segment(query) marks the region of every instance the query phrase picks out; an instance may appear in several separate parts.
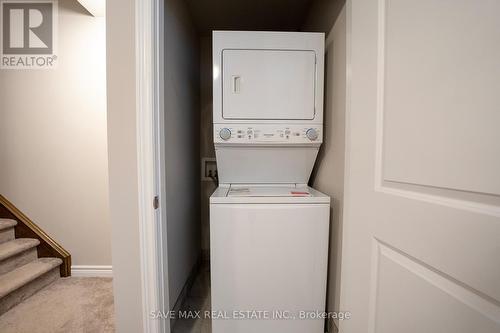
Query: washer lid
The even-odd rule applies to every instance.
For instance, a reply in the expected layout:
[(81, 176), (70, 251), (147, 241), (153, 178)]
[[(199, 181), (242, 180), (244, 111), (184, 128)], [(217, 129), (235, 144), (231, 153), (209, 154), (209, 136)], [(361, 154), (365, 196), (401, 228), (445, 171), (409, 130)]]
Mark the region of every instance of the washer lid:
[(229, 197), (310, 197), (311, 193), (307, 187), (300, 188), (294, 187), (283, 187), (261, 186), (256, 187), (254, 186), (250, 186), (232, 185), (229, 189), (226, 196)]
[(324, 194), (307, 186), (299, 186), (291, 185), (287, 186), (281, 185), (277, 186), (243, 185), (232, 185), (228, 187), (218, 187), (211, 197), (210, 200), (211, 203), (330, 203), (330, 198)]

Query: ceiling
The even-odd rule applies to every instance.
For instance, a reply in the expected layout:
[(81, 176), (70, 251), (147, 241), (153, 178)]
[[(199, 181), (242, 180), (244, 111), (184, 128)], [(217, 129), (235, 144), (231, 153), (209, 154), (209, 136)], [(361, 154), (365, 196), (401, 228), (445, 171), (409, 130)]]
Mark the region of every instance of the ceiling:
[(198, 30), (203, 33), (209, 32), (216, 29), (221, 30), (267, 30), (296, 31), (301, 27), (305, 20), (313, 0), (186, 0), (194, 22)]

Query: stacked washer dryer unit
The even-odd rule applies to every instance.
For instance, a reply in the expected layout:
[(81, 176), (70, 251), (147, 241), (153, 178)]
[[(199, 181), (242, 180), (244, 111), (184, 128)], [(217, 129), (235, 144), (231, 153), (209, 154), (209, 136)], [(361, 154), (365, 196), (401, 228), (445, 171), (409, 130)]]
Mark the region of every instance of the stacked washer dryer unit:
[(330, 198), (307, 185), (323, 136), (323, 101), (324, 37), (323, 33), (218, 31), (213, 33), (213, 129), (219, 180), (219, 186), (210, 199), (211, 275), (212, 327), (213, 333), (317, 333), (324, 332), (324, 319), (318, 319), (313, 313), (325, 311)]

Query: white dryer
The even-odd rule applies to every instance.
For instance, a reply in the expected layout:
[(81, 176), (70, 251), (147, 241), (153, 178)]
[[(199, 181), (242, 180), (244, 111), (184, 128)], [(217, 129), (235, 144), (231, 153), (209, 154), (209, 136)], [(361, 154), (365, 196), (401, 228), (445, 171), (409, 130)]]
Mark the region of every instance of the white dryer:
[(213, 105), (214, 139), (219, 179), (219, 186), (210, 199), (211, 295), (213, 316), (212, 333), (292, 333), (297, 332), (319, 333), (324, 331), (324, 320), (317, 317), (317, 313), (325, 311), (330, 203), (329, 197), (307, 186), (308, 181), (323, 137), (323, 83), (324, 35), (319, 33), (275, 32), (246, 32), (222, 31), (213, 33)]

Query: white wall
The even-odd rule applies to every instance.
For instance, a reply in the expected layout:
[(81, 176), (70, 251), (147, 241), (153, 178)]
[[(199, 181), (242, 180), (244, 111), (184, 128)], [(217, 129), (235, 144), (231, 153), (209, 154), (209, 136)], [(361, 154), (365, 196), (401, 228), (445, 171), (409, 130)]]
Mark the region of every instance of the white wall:
[(108, 189), (106, 123), (105, 23), (104, 18), (93, 18), (75, 0), (59, 0), (58, 53), (58, 68), (49, 70), (0, 70), (0, 192), (71, 253), (73, 265), (111, 265), (110, 228), (108, 209)]
[(143, 328), (142, 323), (143, 314), (141, 285), (140, 244), (139, 232), (137, 154), (136, 133), (136, 87), (135, 74), (136, 68), (135, 45), (135, 0), (107, 0), (106, 8), (107, 14), (106, 23), (107, 33), (107, 87), (109, 176), (110, 218), (112, 226), (112, 245), (114, 302), (116, 321), (116, 331), (121, 333), (128, 332), (133, 333), (142, 332)]
[(330, 233), (330, 244), (327, 303), (328, 311), (339, 311), (340, 291), (340, 282), (343, 212), (344, 188), (345, 134), (346, 88), (346, 13), (344, 8), (341, 12), (327, 38), (325, 48), (326, 52), (325, 71), (325, 99), (324, 120), (325, 134), (324, 143), (320, 151), (312, 179), (312, 185), (319, 190), (331, 196), (332, 202)]
[(199, 95), (199, 44), (198, 37), (185, 4), (182, 0), (166, 0), (165, 5), (165, 143), (167, 237), (168, 255), (168, 272), (170, 307), (174, 306), (177, 299), (200, 255), (200, 171), (199, 148), (200, 144)]

